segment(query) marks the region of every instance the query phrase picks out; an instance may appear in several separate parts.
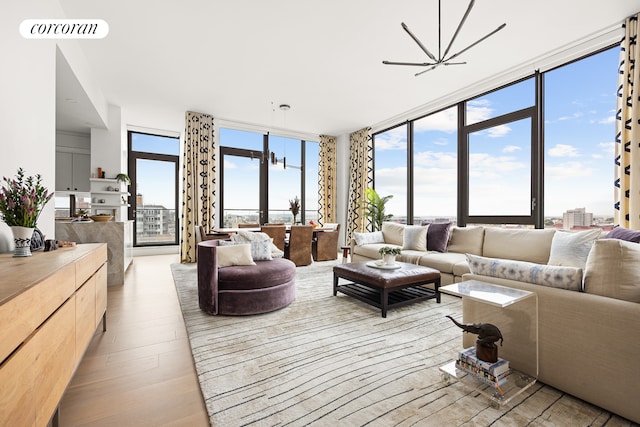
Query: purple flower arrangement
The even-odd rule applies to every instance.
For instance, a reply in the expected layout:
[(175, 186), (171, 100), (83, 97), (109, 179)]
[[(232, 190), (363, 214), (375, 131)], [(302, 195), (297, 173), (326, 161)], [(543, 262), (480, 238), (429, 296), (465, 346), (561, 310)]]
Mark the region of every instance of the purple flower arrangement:
[(36, 228), (37, 220), (44, 206), (52, 197), (54, 193), (48, 193), (48, 191), (42, 184), (42, 179), (40, 175), (26, 177), (22, 168), (19, 168), (15, 179), (4, 177), (0, 194), (0, 212), (2, 215), (2, 219), (8, 226), (20, 226), (32, 228)]

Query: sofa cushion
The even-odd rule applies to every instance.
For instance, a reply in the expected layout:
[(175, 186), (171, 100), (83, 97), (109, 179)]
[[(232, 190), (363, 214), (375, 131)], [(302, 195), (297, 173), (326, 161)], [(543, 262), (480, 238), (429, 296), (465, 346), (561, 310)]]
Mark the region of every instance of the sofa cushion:
[(451, 237), (447, 249), (448, 252), (463, 253), (461, 254), (469, 253), (477, 255), (482, 255), (482, 251), (485, 228), (477, 226), (479, 227), (454, 227), (451, 231)]
[(554, 234), (551, 245), (548, 265), (571, 266), (584, 269), (588, 255), (592, 247), (594, 242), (601, 234), (600, 229), (594, 229), (577, 232), (563, 231), (558, 231)]
[(584, 292), (633, 302), (640, 303), (640, 245), (622, 240), (614, 239), (601, 239), (595, 241), (587, 259), (584, 282)]
[[(427, 252), (421, 257), (419, 263), (420, 265), (436, 269), (443, 273), (455, 274), (453, 267), (460, 263), (466, 263), (466, 256), (462, 253), (448, 252), (444, 253), (436, 252)], [(464, 272), (468, 272), (468, 268), (467, 270)]]
[(523, 261), (516, 261), (505, 259), (490, 258), (486, 257), (467, 254), (470, 271), (471, 273), (485, 276), (502, 278), (525, 282), (562, 289), (578, 291), (582, 290), (582, 269), (574, 267), (554, 266), (539, 264)]
[(632, 242), (636, 243), (640, 243), (640, 231), (628, 229), (620, 226), (616, 226), (615, 228), (608, 233), (605, 237), (606, 238), (618, 239)]
[(354, 237), (356, 245), (360, 246), (368, 244), (377, 243), (384, 243), (384, 237), (381, 231), (376, 231), (374, 232), (368, 232), (362, 233), (358, 232), (354, 232)]
[(515, 260), (524, 261), (540, 264), (548, 264), (551, 242), (555, 233), (555, 229), (526, 229), (522, 228), (514, 229), (507, 229), (495, 227), (485, 227), (484, 241), (481, 255), (486, 257)]
[(427, 236), (427, 250), (431, 251), (446, 252), (450, 236), (451, 222), (445, 223), (423, 223), (423, 225), (428, 225)]
[(390, 245), (386, 243), (372, 243), (374, 244), (369, 244), (362, 246), (354, 246), (353, 248), (354, 254), (373, 259), (380, 259), (381, 255), (378, 252), (381, 247), (388, 246), (395, 246), (400, 247), (396, 245)]
[(405, 226), (406, 225), (402, 224), (391, 222), (382, 222), (382, 233), (384, 237), (384, 242), (387, 243), (402, 246), (403, 244), (403, 238)]
[(419, 251), (427, 251), (427, 238), (428, 226), (412, 226), (406, 226), (404, 230), (403, 241), (402, 249), (414, 250)]
[(251, 255), (251, 244), (236, 244), (238, 245), (222, 246), (218, 246), (216, 251), (218, 268), (220, 268), (237, 265), (255, 265)]

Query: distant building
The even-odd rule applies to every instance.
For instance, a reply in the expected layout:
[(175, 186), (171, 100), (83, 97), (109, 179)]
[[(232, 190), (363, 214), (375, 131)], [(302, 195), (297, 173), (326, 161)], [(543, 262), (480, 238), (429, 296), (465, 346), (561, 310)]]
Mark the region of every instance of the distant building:
[(569, 230), (577, 228), (590, 228), (593, 223), (593, 213), (587, 212), (585, 208), (578, 208), (570, 210), (563, 213), (563, 227), (565, 230)]

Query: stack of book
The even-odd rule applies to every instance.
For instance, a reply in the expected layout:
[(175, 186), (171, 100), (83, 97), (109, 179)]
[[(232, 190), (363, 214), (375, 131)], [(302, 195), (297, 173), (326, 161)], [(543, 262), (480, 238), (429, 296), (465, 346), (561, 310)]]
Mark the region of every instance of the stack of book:
[(509, 361), (500, 358), (494, 363), (483, 361), (477, 358), (475, 346), (459, 351), (456, 366), (487, 384), (496, 388), (502, 393), (501, 386), (507, 381), (510, 373)]

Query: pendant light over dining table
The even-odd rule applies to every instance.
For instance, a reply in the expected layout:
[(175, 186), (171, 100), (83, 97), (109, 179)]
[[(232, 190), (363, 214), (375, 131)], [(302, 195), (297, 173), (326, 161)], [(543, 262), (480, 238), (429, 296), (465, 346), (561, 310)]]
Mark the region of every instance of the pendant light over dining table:
[[(284, 149), (284, 154), (282, 158), (278, 158), (275, 152), (273, 151), (270, 152), (270, 159), (272, 165), (277, 165), (282, 162), (283, 169), (287, 169), (287, 167), (302, 170), (302, 166), (296, 166), (291, 164), (287, 165), (286, 154), (286, 145)], [(284, 117), (284, 128), (286, 128), (286, 114), (292, 107), (288, 104), (280, 104), (279, 107), (280, 110), (283, 111)]]

